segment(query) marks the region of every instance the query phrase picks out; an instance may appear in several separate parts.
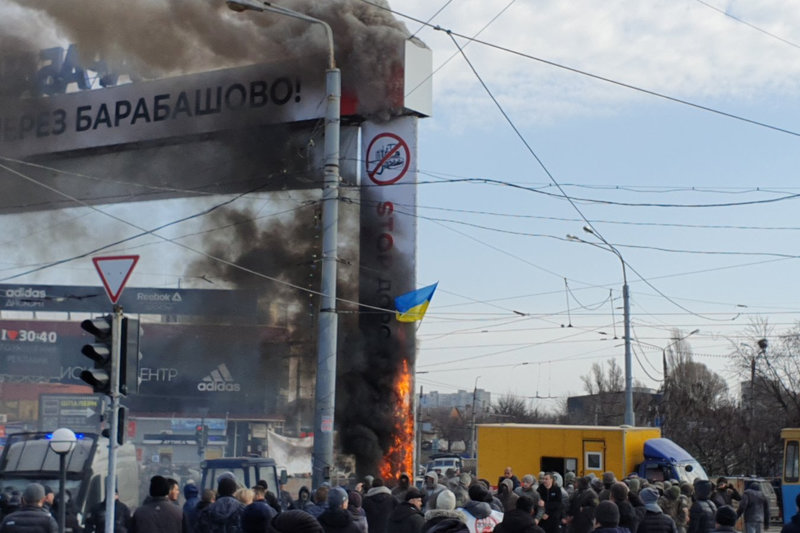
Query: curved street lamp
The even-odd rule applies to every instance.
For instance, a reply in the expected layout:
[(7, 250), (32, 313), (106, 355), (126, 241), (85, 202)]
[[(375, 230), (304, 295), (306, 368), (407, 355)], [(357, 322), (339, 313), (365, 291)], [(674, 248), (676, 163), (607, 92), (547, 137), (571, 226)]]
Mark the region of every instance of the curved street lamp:
[(584, 226), (582, 230), (593, 235), (602, 241), (602, 245), (594, 242), (587, 241), (572, 235), (567, 235), (567, 239), (593, 246), (599, 249), (613, 253), (618, 257), (622, 265), (623, 281), (623, 309), (624, 331), (625, 361), (625, 402), (624, 425), (635, 426), (635, 419), (633, 409), (632, 382), (632, 356), (630, 336), (630, 313), (629, 292), (627, 280), (626, 263), (621, 254), (613, 245), (606, 241), (603, 237), (588, 226)]
[(66, 505), (65, 496), (66, 474), (66, 456), (74, 449), (77, 439), (75, 433), (71, 430), (67, 428), (60, 428), (53, 432), (49, 442), (50, 449), (59, 456), (59, 468), (60, 478), (59, 483), (58, 528), (59, 533), (64, 533), (65, 529), (65, 517)]

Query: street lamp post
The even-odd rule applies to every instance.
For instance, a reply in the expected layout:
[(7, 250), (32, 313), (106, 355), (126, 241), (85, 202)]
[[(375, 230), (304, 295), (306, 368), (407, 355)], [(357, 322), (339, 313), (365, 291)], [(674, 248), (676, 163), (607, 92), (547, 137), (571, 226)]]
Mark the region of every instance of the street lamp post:
[(65, 513), (66, 507), (65, 496), (66, 474), (66, 457), (74, 448), (76, 441), (76, 436), (74, 432), (66, 428), (60, 428), (53, 432), (52, 436), (49, 442), (50, 449), (59, 456), (59, 471), (60, 475), (59, 486), (58, 521), (58, 533), (64, 533), (65, 529)]
[(477, 383), (481, 376), (477, 376), (475, 380), (473, 392), (472, 406), (471, 437), (470, 448), (471, 446), (471, 458), (476, 460), (476, 417), (477, 395)]
[(337, 339), (336, 288), (337, 266), (339, 178), (341, 75), (335, 63), (333, 33), (329, 25), (322, 20), (282, 7), (252, 0), (227, 0), (227, 4), (233, 11), (247, 11), (268, 12), (287, 16), (323, 26), (327, 37), (329, 53), (326, 75), (326, 105), (324, 135), (324, 168), (322, 214), (323, 231), (322, 244), (321, 287), (317, 353), (318, 358), (315, 395), (314, 443), (312, 461), (312, 487), (319, 487), (329, 475), (330, 468), (333, 464), (333, 425), (334, 421)]
[(682, 337), (675, 339), (666, 345), (662, 350), (662, 362), (664, 378), (665, 390), (667, 386), (668, 370), (667, 358), (666, 353), (667, 349), (673, 345), (678, 343), (699, 332), (699, 329), (695, 329), (686, 335)]
[(620, 252), (600, 235), (593, 230), (588, 226), (584, 226), (582, 230), (593, 235), (602, 241), (605, 247), (595, 243), (587, 241), (571, 235), (567, 235), (567, 239), (588, 244), (613, 253), (618, 257), (622, 265), (623, 281), (623, 309), (624, 331), (625, 361), (625, 403), (624, 424), (630, 426), (635, 426), (635, 418), (633, 410), (632, 379), (632, 357), (630, 335), (630, 314), (629, 291), (627, 280), (626, 264)]
[(673, 340), (662, 349), (662, 360), (664, 380), (664, 387), (663, 402), (669, 402), (669, 383), (667, 357), (666, 353), (668, 348), (678, 343), (699, 332), (699, 329), (695, 329), (683, 337), (681, 337)]

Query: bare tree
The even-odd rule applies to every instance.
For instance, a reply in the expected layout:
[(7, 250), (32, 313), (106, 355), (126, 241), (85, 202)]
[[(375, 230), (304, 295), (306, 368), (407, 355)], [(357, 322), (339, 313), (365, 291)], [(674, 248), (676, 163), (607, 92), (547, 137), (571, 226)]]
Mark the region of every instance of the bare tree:
[[(609, 359), (606, 368), (600, 363), (594, 363), (590, 369), (589, 373), (580, 378), (589, 397), (578, 397), (569, 399), (580, 407), (568, 412), (567, 416), (569, 423), (576, 424), (606, 425), (620, 425), (624, 419), (625, 401), (624, 393), (625, 385), (624, 372), (614, 359)], [(634, 394), (634, 410), (637, 420), (649, 420), (649, 400), (641, 395)], [(642, 387), (642, 383), (636, 382), (634, 387)]]
[(702, 364), (693, 360), (689, 344), (684, 340), (679, 331), (674, 331), (673, 336), (674, 341), (665, 352), (666, 356), (662, 406), (664, 434), (691, 452), (709, 472), (716, 474), (727, 474), (738, 473), (743, 464), (738, 437), (742, 422), (739, 410), (730, 397), (725, 380)]
[(453, 442), (458, 441), (466, 441), (469, 434), (469, 427), (462, 414), (458, 409), (449, 407), (438, 407), (428, 410), (427, 415), (435, 429), (439, 437), (447, 442), (447, 451), (449, 451)]
[(522, 397), (509, 394), (507, 394), (500, 397), (492, 407), (493, 414), (498, 417), (504, 422), (521, 423), (527, 423), (531, 422), (531, 413), (528, 408), (526, 399)]
[(746, 426), (742, 433), (747, 458), (746, 465), (748, 473), (763, 475), (775, 475), (780, 469), (782, 446), (780, 431), (783, 427), (800, 426), (800, 382), (796, 379), (800, 372), (800, 324), (781, 334), (776, 334), (766, 319), (754, 319), (747, 329), (748, 342), (732, 343), (732, 349), (740, 379), (742, 417)]
[(602, 364), (598, 363), (594, 363), (590, 369), (590, 373), (580, 377), (586, 392), (591, 395), (609, 392), (619, 392), (624, 390), (624, 377), (622, 368), (618, 366), (614, 359), (609, 359), (607, 372), (604, 371)]

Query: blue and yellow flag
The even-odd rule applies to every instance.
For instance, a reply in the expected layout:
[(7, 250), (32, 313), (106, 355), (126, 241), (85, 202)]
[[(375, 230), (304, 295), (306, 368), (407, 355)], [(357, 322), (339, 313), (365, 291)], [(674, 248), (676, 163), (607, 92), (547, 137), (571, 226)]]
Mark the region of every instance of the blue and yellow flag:
[(395, 298), (396, 316), (397, 320), (401, 322), (414, 322), (422, 319), (430, 303), (432, 297), (438, 285), (438, 281), (437, 283), (419, 289), (399, 296)]

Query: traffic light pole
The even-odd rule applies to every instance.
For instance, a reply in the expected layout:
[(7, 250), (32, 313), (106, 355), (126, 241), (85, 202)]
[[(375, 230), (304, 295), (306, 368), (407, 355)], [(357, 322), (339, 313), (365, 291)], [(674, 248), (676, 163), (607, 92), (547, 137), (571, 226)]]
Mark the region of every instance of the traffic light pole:
[(114, 532), (115, 515), (115, 501), (117, 458), (117, 440), (119, 420), (120, 394), (119, 386), (121, 346), (123, 319), (122, 307), (116, 304), (113, 309), (112, 330), (111, 363), (110, 386), (110, 393), (111, 403), (109, 415), (109, 429), (108, 474), (106, 482), (106, 501), (105, 532)]

